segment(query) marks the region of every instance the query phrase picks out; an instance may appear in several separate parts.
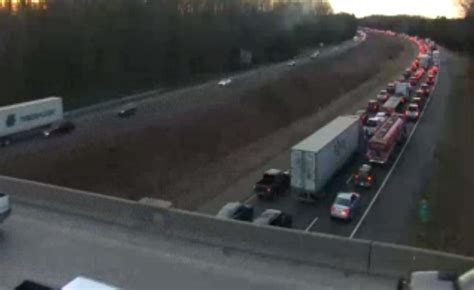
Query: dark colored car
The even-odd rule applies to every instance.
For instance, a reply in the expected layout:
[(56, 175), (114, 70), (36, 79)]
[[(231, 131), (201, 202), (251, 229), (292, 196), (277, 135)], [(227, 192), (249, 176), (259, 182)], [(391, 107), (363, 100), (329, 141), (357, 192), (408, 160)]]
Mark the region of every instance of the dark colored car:
[(117, 113), (118, 116), (122, 118), (130, 117), (131, 116), (135, 115), (137, 111), (137, 107), (133, 105), (130, 105), (123, 108), (119, 111)]
[(73, 122), (69, 121), (64, 121), (53, 125), (48, 129), (43, 132), (44, 136), (49, 137), (55, 135), (60, 135), (68, 133), (73, 131), (74, 129), (75, 131), (75, 125)]
[(271, 209), (267, 209), (258, 217), (254, 220), (253, 224), (264, 225), (276, 226), (280, 227), (291, 228), (292, 226), (292, 217), (289, 215), (279, 210)]
[(359, 169), (357, 173), (354, 176), (354, 182), (356, 186), (367, 187), (372, 187), (375, 181), (375, 177), (372, 166), (367, 164), (363, 164)]
[(239, 202), (230, 202), (225, 205), (221, 209), (216, 216), (216, 217), (224, 219), (231, 219), (245, 221), (251, 221), (253, 220), (254, 210), (252, 206), (250, 205), (246, 205)]
[(423, 109), (425, 102), (423, 97), (419, 97), (417, 96), (412, 99), (413, 104), (414, 103), (417, 104), (420, 109), (420, 110), (424, 110)]
[(38, 283), (30, 280), (25, 280), (19, 285), (14, 288), (14, 290), (54, 290), (55, 288)]
[(259, 198), (272, 198), (276, 196), (274, 195), (281, 194), (286, 192), (290, 184), (290, 175), (288, 171), (283, 171), (276, 169), (268, 169), (264, 174), (261, 180), (257, 182), (253, 189)]
[(425, 98), (425, 92), (421, 89), (417, 89), (415, 96), (417, 97), (424, 98)]
[(423, 90), (424, 94), (425, 97), (429, 97), (429, 96), (431, 92), (430, 86), (426, 83), (422, 83), (420, 87), (421, 90)]
[(407, 80), (411, 77), (411, 74), (412, 72), (410, 68), (409, 68), (407, 69), (406, 69), (403, 75), (404, 79)]
[(380, 105), (377, 100), (369, 100), (367, 105), (366, 110), (368, 113), (372, 113), (374, 114), (378, 112), (380, 108)]

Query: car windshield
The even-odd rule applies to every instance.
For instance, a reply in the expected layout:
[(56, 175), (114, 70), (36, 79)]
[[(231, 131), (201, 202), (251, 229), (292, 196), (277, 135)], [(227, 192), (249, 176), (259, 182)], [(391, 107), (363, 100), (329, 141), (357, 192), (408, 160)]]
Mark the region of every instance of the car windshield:
[(418, 107), (414, 106), (409, 106), (408, 109), (410, 111), (418, 111)]
[(350, 206), (350, 200), (346, 198), (338, 197), (337, 198), (335, 202), (336, 205), (346, 206), (346, 207)]

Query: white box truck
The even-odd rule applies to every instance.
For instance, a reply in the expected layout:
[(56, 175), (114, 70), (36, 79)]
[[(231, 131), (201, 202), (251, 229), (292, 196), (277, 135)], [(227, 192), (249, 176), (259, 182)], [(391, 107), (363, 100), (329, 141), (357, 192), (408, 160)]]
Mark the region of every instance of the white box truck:
[(312, 202), (324, 197), (323, 187), (332, 177), (350, 158), (355, 153), (359, 146), (359, 138), (361, 134), (360, 122), (357, 116), (349, 115), (351, 116), (341, 116), (335, 119), (322, 128), (293, 147), (291, 153), (291, 190), (293, 195), (299, 200)]
[(15, 134), (51, 124), (63, 119), (63, 105), (62, 98), (58, 97), (49, 97), (47, 98), (21, 103), (2, 107), (0, 107), (0, 144), (5, 145), (9, 144), (9, 136)]

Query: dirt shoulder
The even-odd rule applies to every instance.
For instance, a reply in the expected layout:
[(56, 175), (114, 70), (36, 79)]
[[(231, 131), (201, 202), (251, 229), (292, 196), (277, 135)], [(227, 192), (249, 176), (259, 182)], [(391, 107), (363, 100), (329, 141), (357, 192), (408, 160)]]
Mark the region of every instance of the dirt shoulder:
[[(171, 200), (178, 208), (195, 209), (221, 194), (237, 180), (245, 176), (252, 170), (259, 168), (268, 160), (282, 152), (332, 118), (342, 113), (350, 113), (363, 106), (365, 99), (375, 96), (377, 90), (388, 81), (396, 77), (408, 64), (414, 54), (411, 45), (399, 39), (382, 36), (370, 36), (364, 43), (335, 57), (300, 66), (276, 80), (247, 90), (237, 91), (240, 95), (227, 101), (162, 119), (152, 114), (149, 118), (152, 122), (133, 131), (123, 129), (123, 134), (109, 134), (98, 126), (92, 137), (75, 133), (69, 138), (64, 138), (60, 146), (47, 146), (38, 153), (22, 152), (16, 155), (2, 156), (1, 174), (15, 176), (132, 199), (148, 196)], [(304, 125), (296, 125), (296, 120), (303, 120)], [(156, 109), (150, 107), (151, 114)], [(307, 116), (317, 116), (312, 119)]]
[(435, 166), (433, 175), (427, 184), (419, 201), (426, 200), (428, 204), (426, 214), (419, 212), (417, 218), (418, 222), (412, 232), (414, 244), (418, 246), (466, 255), (474, 256), (474, 235), (472, 223), (474, 219), (474, 212), (472, 208), (474, 201), (474, 181), (470, 175), (474, 161), (474, 155), (472, 149), (474, 145), (474, 118), (472, 112), (474, 105), (474, 100), (471, 93), (474, 89), (474, 60), (451, 53), (451, 63), (448, 68), (452, 89), (449, 95), (444, 117), (444, 124), (435, 154)]

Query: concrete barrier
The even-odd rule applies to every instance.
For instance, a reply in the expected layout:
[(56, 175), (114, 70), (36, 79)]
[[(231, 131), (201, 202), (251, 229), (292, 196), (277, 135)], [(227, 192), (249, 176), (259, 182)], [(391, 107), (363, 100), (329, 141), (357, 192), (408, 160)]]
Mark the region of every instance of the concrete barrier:
[(0, 176), (0, 191), (4, 192), (10, 195), (13, 202), (18, 201), (27, 204), (57, 211), (89, 217), (102, 221), (114, 223), (127, 226), (142, 226), (147, 222), (151, 224), (153, 221), (154, 209), (151, 207), (134, 202), (83, 191), (72, 189), (9, 177)]
[(292, 261), (319, 265), (352, 271), (397, 277), (414, 270), (429, 269), (437, 269), (461, 272), (474, 266), (474, 259), (450, 254), (382, 243), (351, 239), (336, 236), (270, 227), (258, 226), (243, 222), (217, 219), (211, 216), (174, 209), (162, 208), (155, 203), (140, 203), (101, 195), (89, 192), (8, 177), (0, 176), (0, 191), (10, 194), (14, 213), (15, 202), (94, 219), (98, 221), (136, 228), (157, 234), (186, 239), (218, 247), (227, 252), (238, 251)]
[(446, 253), (410, 247), (377, 242), (372, 242), (369, 267), (369, 273), (380, 275), (393, 276), (398, 276), (405, 275), (410, 272), (420, 270), (438, 270), (462, 273), (469, 269), (474, 268), (474, 258), (472, 258)]
[(367, 272), (370, 247), (370, 242), (356, 240), (352, 241), (346, 238), (316, 233), (306, 233), (301, 231), (265, 226), (259, 226), (243, 222), (223, 220), (196, 213), (191, 213), (178, 210), (170, 210), (169, 226), (174, 235), (220, 246), (225, 248), (238, 250), (295, 261), (321, 265), (360, 272)]
[(361, 272), (367, 272), (370, 243), (365, 241), (352, 241), (339, 237), (321, 234), (313, 234), (271, 227), (256, 226), (249, 223), (217, 219), (211, 216), (174, 209), (159, 208), (154, 204), (139, 203), (72, 189), (9, 177), (0, 177), (0, 190), (11, 195), (12, 200), (27, 204), (57, 211), (89, 217), (97, 220), (131, 227), (140, 228), (158, 233), (196, 241), (223, 248), (225, 250), (237, 250), (300, 262), (322, 265)]

